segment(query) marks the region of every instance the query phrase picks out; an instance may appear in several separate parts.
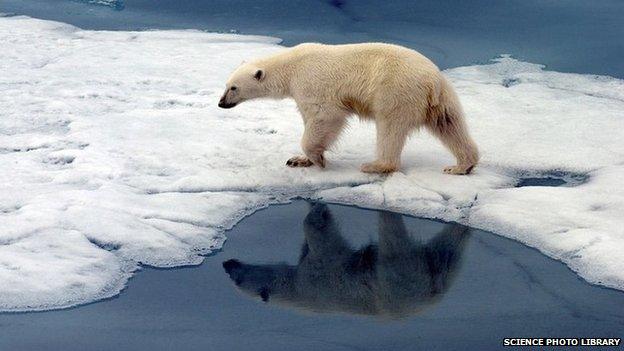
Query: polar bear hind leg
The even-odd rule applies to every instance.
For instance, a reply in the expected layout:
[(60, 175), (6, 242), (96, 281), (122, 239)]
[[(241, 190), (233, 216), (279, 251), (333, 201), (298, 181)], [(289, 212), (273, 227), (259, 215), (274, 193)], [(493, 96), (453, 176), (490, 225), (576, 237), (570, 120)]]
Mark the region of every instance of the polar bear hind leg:
[(361, 165), (361, 171), (367, 173), (391, 173), (397, 171), (400, 165), (401, 154), (407, 138), (413, 128), (410, 128), (409, 124), (401, 120), (406, 117), (398, 114), (396, 116), (392, 115), (380, 116), (376, 118), (377, 146), (377, 159), (372, 162)]
[(445, 109), (445, 112), (433, 118), (428, 119), (426, 126), (431, 133), (439, 139), (442, 143), (456, 158), (457, 164), (453, 166), (448, 166), (444, 168), (443, 173), (459, 175), (469, 174), (477, 164), (479, 159), (479, 153), (476, 145), (468, 133), (466, 124), (460, 111), (454, 111)]

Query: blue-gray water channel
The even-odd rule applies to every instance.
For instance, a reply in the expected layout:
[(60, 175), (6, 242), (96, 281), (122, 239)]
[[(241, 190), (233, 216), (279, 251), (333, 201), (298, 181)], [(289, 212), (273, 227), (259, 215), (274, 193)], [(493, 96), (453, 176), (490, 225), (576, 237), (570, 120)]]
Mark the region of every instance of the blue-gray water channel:
[(116, 298), (65, 310), (32, 313), (0, 314), (0, 350), (386, 350), (494, 350), (502, 348), (503, 337), (624, 337), (624, 293), (588, 284), (561, 263), (515, 241), (458, 224), (416, 218), (393, 213), (296, 200), (292, 204), (271, 206), (248, 217), (227, 233), (228, 239), (222, 251), (210, 257), (199, 267), (161, 270), (145, 268), (131, 279), (127, 288)]

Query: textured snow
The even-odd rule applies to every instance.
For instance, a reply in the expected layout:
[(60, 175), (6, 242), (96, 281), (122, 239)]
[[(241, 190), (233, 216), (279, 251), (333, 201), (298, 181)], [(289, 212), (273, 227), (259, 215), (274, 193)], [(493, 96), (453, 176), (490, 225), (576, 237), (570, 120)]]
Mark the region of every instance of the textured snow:
[[(244, 60), (282, 50), (275, 38), (183, 31), (114, 32), (81, 30), (65, 24), (22, 17), (0, 17), (0, 114), (0, 282), (0, 311), (37, 310), (66, 307), (116, 295), (140, 264), (164, 267), (199, 264), (206, 255), (221, 247), (225, 239), (223, 231), (257, 209), (298, 196), (302, 196), (465, 223), (522, 241), (564, 262), (590, 282), (624, 290), (624, 148), (624, 82), (610, 77), (549, 72), (544, 67), (503, 56), (489, 64), (446, 70), (464, 104), (472, 132), (482, 150), (483, 162), (473, 175), (462, 177), (442, 174), (441, 169), (454, 161), (441, 145), (423, 131), (412, 138), (405, 149), (403, 171), (386, 177), (366, 175), (358, 171), (359, 164), (374, 158), (374, 127), (354, 120), (338, 144), (328, 155), (328, 169), (292, 169), (284, 166), (286, 159), (298, 153), (302, 124), (292, 101), (261, 101), (247, 103), (229, 111), (216, 108), (227, 75)], [(575, 186), (514, 188), (520, 177), (553, 174), (587, 175), (587, 181)]]

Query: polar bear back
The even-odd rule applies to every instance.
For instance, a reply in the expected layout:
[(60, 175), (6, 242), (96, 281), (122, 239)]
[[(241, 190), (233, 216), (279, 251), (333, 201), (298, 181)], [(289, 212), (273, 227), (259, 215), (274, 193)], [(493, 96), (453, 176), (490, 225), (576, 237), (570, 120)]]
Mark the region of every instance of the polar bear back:
[(297, 102), (343, 106), (360, 115), (370, 115), (383, 110), (391, 110), (395, 106), (409, 104), (414, 108), (424, 110), (432, 97), (439, 90), (441, 75), (436, 65), (423, 55), (413, 50), (392, 44), (372, 43), (333, 45), (307, 43), (298, 45), (279, 54), (262, 60), (260, 65), (267, 66), (277, 65), (289, 70), (289, 91)]

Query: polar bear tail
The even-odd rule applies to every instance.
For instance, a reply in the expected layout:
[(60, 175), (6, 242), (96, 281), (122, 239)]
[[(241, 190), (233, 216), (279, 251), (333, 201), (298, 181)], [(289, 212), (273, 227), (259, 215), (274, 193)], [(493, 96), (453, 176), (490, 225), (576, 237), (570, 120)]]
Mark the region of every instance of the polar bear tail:
[(446, 78), (440, 74), (439, 80), (432, 89), (429, 97), (428, 106), (426, 113), (425, 124), (429, 131), (441, 140), (444, 145), (453, 153), (457, 160), (457, 165), (458, 173), (465, 174), (470, 173), (479, 160), (479, 154), (477, 146), (469, 134), (461, 105), (459, 100), (453, 88)]

